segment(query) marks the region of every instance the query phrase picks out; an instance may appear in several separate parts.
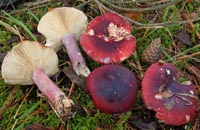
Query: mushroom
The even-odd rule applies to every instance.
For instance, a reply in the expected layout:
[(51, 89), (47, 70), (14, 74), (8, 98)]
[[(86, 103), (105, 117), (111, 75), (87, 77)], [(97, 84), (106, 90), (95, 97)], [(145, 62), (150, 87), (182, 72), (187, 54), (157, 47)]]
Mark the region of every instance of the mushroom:
[(168, 124), (177, 126), (185, 124), (192, 120), (195, 116), (196, 112), (198, 109), (198, 104), (197, 93), (195, 87), (190, 81), (181, 83), (177, 80), (180, 75), (179, 70), (174, 66), (172, 64), (168, 63), (157, 62), (157, 63), (152, 64), (146, 71), (142, 80), (142, 87), (141, 91), (142, 93), (142, 97), (148, 109), (153, 109), (156, 113), (156, 117), (160, 120)]
[(105, 14), (97, 17), (90, 21), (87, 27), (85, 32), (81, 35), (80, 42), (81, 45), (83, 49), (94, 61), (99, 62), (104, 64), (115, 63), (119, 63), (131, 56), (132, 53), (135, 52), (136, 48), (136, 41), (135, 37), (131, 34), (131, 27), (127, 21), (122, 18), (117, 14), (111, 13), (107, 13)]
[(56, 8), (48, 12), (43, 16), (39, 22), (37, 30), (46, 37), (46, 46), (50, 46), (54, 48), (57, 52), (60, 49), (62, 44), (65, 46), (74, 70), (77, 74), (78, 75), (82, 75), (86, 77), (89, 75), (90, 71), (86, 65), (85, 59), (84, 58), (81, 53), (81, 52), (77, 43), (77, 40), (79, 40), (81, 33), (85, 30), (87, 23), (87, 18), (85, 14), (79, 10), (71, 7), (59, 7), (61, 8)]
[(39, 89), (48, 101), (52, 108), (56, 113), (60, 119), (62, 119), (69, 118), (72, 114), (71, 110), (73, 105), (73, 101), (66, 97), (65, 93), (61, 91), (61, 89), (56, 86), (49, 78), (49, 76), (51, 76), (58, 72), (58, 58), (56, 53), (53, 49), (49, 47), (43, 46), (37, 42), (31, 41), (23, 41), (17, 45), (12, 48), (11, 52), (8, 52), (3, 61), (1, 71), (2, 69), (2, 76), (4, 80), (7, 84), (11, 84), (30, 85), (35, 83)]
[(135, 102), (138, 88), (138, 84), (135, 76), (131, 71), (124, 67), (119, 65), (114, 65), (108, 64), (110, 65), (104, 65), (96, 69), (90, 73), (86, 80), (86, 87), (93, 101), (95, 107), (99, 109), (101, 111), (105, 113), (112, 114), (116, 114), (124, 112), (128, 110), (134, 103)]

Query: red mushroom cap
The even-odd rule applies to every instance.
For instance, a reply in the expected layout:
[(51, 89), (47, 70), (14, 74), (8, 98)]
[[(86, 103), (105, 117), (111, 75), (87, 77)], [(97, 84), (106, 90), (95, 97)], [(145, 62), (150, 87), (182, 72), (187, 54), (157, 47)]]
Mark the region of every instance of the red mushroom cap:
[(118, 15), (113, 13), (107, 13), (105, 14), (97, 17), (90, 21), (85, 32), (85, 33), (82, 34), (80, 39), (80, 43), (83, 49), (94, 61), (106, 64), (111, 63), (119, 63), (129, 57), (136, 49), (136, 41), (135, 37), (131, 34), (131, 28), (128, 22), (122, 18)]
[(179, 72), (178, 69), (171, 64), (167, 63), (161, 63), (157, 62), (159, 63), (152, 64), (147, 70), (144, 75), (142, 82), (142, 95), (145, 105), (146, 103), (147, 108), (152, 109), (157, 112), (156, 113), (156, 117), (162, 121), (168, 124), (172, 125), (176, 125), (176, 126), (185, 124), (190, 121), (195, 117), (196, 112), (198, 109), (198, 102), (197, 95), (195, 87), (191, 82), (183, 83), (179, 83), (177, 80)]
[(90, 94), (93, 101), (95, 107), (99, 109), (101, 111), (105, 113), (113, 114), (120, 113), (127, 111), (133, 104), (135, 102), (138, 88), (138, 86), (136, 78), (134, 74), (126, 68), (119, 65), (104, 65), (94, 70), (87, 78), (86, 85), (87, 85), (87, 89)]

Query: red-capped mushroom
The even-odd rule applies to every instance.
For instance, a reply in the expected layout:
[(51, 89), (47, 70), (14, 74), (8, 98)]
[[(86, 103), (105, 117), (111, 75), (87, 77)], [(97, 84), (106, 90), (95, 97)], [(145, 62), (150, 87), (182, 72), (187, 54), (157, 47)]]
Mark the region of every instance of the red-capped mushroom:
[(196, 112), (198, 108), (198, 102), (197, 95), (195, 87), (191, 82), (187, 82), (179, 83), (177, 78), (178, 78), (179, 71), (176, 67), (169, 63), (162, 63), (158, 62), (153, 64), (147, 69), (147, 70), (144, 75), (142, 82), (142, 97), (148, 109), (152, 109), (157, 112), (156, 113), (156, 117), (160, 120), (168, 124), (172, 125), (176, 125), (176, 126), (185, 124), (190, 121), (195, 117)]
[(135, 102), (138, 88), (138, 85), (137, 80), (135, 76), (131, 71), (126, 68), (119, 65), (105, 65), (98, 68), (91, 72), (86, 81), (86, 85), (88, 92), (89, 92), (94, 104), (94, 106), (104, 113), (115, 114), (124, 112), (128, 110), (134, 103)]
[(136, 48), (136, 41), (135, 37), (131, 34), (131, 27), (127, 21), (122, 18), (118, 15), (113, 13), (107, 13), (105, 14), (97, 17), (90, 21), (85, 32), (85, 33), (82, 34), (80, 39), (80, 43), (83, 49), (94, 61), (106, 64), (111, 63), (119, 63), (129, 57), (130, 57), (133, 52), (135, 52)]

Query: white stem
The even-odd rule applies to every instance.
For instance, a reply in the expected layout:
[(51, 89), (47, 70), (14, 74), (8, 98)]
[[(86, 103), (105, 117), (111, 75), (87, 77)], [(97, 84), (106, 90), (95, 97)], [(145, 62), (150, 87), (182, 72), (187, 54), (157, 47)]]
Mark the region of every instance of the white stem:
[(73, 102), (73, 101), (68, 98), (64, 93), (55, 83), (51, 81), (47, 75), (45, 73), (43, 69), (37, 69), (33, 71), (33, 76), (32, 78), (34, 82), (45, 97), (48, 101), (54, 111), (55, 111), (59, 118), (64, 119), (70, 118), (70, 117), (72, 114), (71, 110), (74, 103)]
[(80, 50), (76, 40), (73, 34), (67, 34), (69, 35), (64, 35), (62, 38), (62, 43), (65, 47), (67, 51), (69, 57), (72, 64), (73, 68), (77, 75), (82, 75), (86, 77), (89, 75), (90, 71), (86, 64), (86, 62)]

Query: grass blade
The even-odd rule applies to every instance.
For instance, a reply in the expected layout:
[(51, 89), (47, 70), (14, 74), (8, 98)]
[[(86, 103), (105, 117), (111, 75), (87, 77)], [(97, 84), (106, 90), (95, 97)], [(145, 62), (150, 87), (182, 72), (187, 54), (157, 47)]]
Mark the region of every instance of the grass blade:
[(20, 35), (18, 33), (18, 31), (16, 31), (13, 27), (6, 23), (0, 20), (0, 25), (1, 25), (5, 28), (10, 31), (16, 35)]
[(172, 61), (173, 64), (175, 64), (175, 62), (173, 58), (174, 57), (172, 57), (162, 48), (160, 48), (161, 52), (171, 61)]
[(36, 15), (31, 12), (31, 10), (27, 9), (29, 15), (30, 14), (39, 24), (39, 20)]
[(31, 29), (27, 29), (29, 28), (22, 22), (12, 16), (8, 13), (4, 11), (2, 11), (8, 18), (9, 20), (15, 23), (23, 28), (28, 34), (32, 39), (32, 40), (37, 41), (37, 39), (30, 30)]
[(18, 118), (18, 120), (22, 120), (26, 117), (37, 108), (40, 104), (40, 102), (38, 102), (35, 104), (28, 110), (22, 115)]

